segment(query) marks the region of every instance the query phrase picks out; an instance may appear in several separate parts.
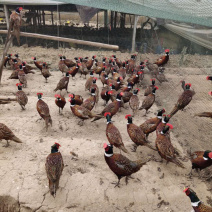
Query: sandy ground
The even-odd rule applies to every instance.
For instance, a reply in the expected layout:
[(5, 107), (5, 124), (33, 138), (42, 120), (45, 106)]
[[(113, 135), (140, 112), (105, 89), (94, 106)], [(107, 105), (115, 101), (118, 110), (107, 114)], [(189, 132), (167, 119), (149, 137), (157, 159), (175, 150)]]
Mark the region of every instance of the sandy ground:
[[(205, 111), (212, 111), (211, 97), (207, 94), (212, 88), (211, 83), (205, 80), (207, 75), (211, 74), (212, 56), (188, 55), (183, 66), (179, 68), (179, 62), (180, 56), (172, 55), (165, 72), (169, 82), (161, 84), (157, 82), (159, 89), (156, 94), (156, 101), (146, 118), (143, 111), (139, 111), (133, 122), (138, 125), (142, 123), (147, 119), (155, 116), (157, 109), (163, 107), (170, 112), (182, 90), (180, 80), (184, 79), (191, 84), (196, 93), (193, 100), (184, 112), (178, 112), (170, 122), (174, 127), (171, 134), (171, 139), (175, 147), (180, 150), (186, 169), (182, 169), (171, 163), (160, 163), (153, 160), (149, 162), (133, 175), (134, 179), (130, 179), (129, 184), (125, 186), (125, 180), (121, 179), (121, 188), (114, 188), (112, 182), (117, 180), (116, 176), (112, 173), (105, 162), (103, 145), (107, 140), (105, 133), (106, 123), (104, 119), (92, 123), (87, 119), (83, 127), (77, 126), (78, 118), (73, 115), (68, 101), (61, 116), (54, 101), (54, 89), (61, 76), (61, 72), (57, 71), (58, 55), (65, 54), (69, 59), (78, 56), (91, 56), (95, 54), (98, 58), (111, 55), (115, 52), (94, 52), (70, 49), (47, 49), (39, 47), (32, 48), (12, 47), (11, 53), (18, 52), (21, 58), (34, 66), (31, 57), (36, 55), (38, 60), (44, 60), (51, 65), (53, 76), (49, 78), (49, 83), (46, 83), (39, 70), (35, 69), (36, 74), (27, 74), (28, 87), (24, 89), (28, 96), (29, 100), (25, 111), (21, 111), (19, 104), (15, 102), (5, 105), (0, 105), (0, 121), (8, 126), (17, 136), (23, 140), (23, 144), (18, 144), (11, 142), (8, 148), (2, 147), (6, 142), (1, 140), (0, 151), (0, 202), (4, 202), (5, 208), (0, 203), (0, 211), (13, 211), (27, 212), (32, 211), (58, 211), (62, 212), (69, 211), (94, 211), (98, 212), (113, 211), (135, 211), (150, 212), (154, 211), (179, 212), (186, 212), (192, 210), (189, 198), (183, 192), (184, 186), (191, 186), (197, 193), (200, 199), (205, 203), (212, 206), (212, 194), (206, 189), (211, 188), (211, 181), (206, 183), (201, 181), (196, 173), (192, 179), (186, 177), (191, 168), (190, 162), (185, 159), (188, 151), (212, 149), (211, 139), (212, 135), (212, 123), (210, 119), (193, 117), (195, 113)], [(60, 186), (55, 199), (48, 193), (48, 183), (45, 170), (45, 161), (54, 142), (59, 142), (61, 146), (60, 150), (64, 160), (65, 166), (60, 182)], [(44, 128), (44, 120), (37, 121), (40, 117), (36, 110), (37, 92), (44, 92), (43, 100), (48, 104), (53, 121), (53, 126), (46, 132)], [(122, 134), (126, 148), (130, 150), (133, 144), (127, 133), (125, 115), (132, 112), (127, 104), (128, 109), (124, 109), (112, 118)], [(15, 85), (19, 80), (7, 80), (12, 71), (5, 69), (3, 73), (3, 78), (0, 90), (0, 96), (12, 96), (17, 89)], [(87, 98), (89, 94), (84, 89), (85, 79), (77, 75), (75, 80), (70, 79), (69, 91)], [(159, 154), (145, 147), (139, 147), (136, 153), (131, 152), (125, 156), (133, 160), (151, 157), (160, 160)], [(141, 102), (144, 98), (143, 91), (146, 85), (150, 83), (150, 76), (146, 74), (139, 96)], [(159, 55), (149, 55), (138, 55), (142, 60), (147, 58), (154, 60)], [(129, 58), (131, 54), (116, 52), (117, 57), (124, 59)], [(103, 108), (103, 102), (101, 99), (94, 111), (99, 113)], [(212, 174), (209, 169), (202, 172), (204, 176), (208, 177)], [(154, 144), (155, 138), (155, 132), (148, 137)], [(101, 89), (102, 85), (98, 79), (97, 84)], [(73, 156), (70, 151), (74, 152), (78, 156)], [(6, 206), (13, 209), (5, 210)], [(120, 151), (115, 148), (115, 153)]]

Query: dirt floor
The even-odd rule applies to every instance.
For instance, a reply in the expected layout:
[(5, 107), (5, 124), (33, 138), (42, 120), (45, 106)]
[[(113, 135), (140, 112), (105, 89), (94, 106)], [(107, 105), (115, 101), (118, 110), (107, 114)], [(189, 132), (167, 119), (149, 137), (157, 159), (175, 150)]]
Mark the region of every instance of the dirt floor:
[[(110, 57), (114, 52), (106, 51), (90, 52), (78, 49), (47, 49), (39, 47), (29, 48), (22, 47), (11, 47), (11, 53), (18, 53), (23, 60), (34, 66), (31, 57), (36, 56), (38, 60), (44, 60), (51, 65), (52, 75), (47, 84), (39, 70), (35, 68), (36, 73), (27, 75), (28, 87), (23, 90), (28, 94), (29, 101), (24, 112), (22, 111), (18, 103), (14, 102), (4, 105), (0, 105), (0, 122), (5, 124), (22, 140), (23, 144), (11, 142), (8, 148), (3, 147), (6, 141), (1, 141), (0, 150), (0, 201), (5, 203), (0, 205), (0, 211), (19, 211), (23, 212), (38, 211), (58, 211), (62, 212), (71, 211), (93, 211), (97, 212), (116, 211), (135, 211), (150, 212), (154, 211), (169, 212), (186, 212), (192, 210), (190, 200), (183, 192), (184, 186), (189, 186), (196, 191), (200, 200), (206, 204), (212, 206), (211, 181), (212, 170), (203, 170), (201, 174), (203, 179), (210, 178), (204, 183), (195, 172), (192, 179), (185, 176), (191, 171), (191, 164), (186, 158), (187, 152), (201, 150), (212, 149), (212, 119), (193, 117), (196, 112), (212, 111), (211, 96), (208, 95), (208, 91), (212, 90), (212, 84), (206, 80), (206, 76), (212, 73), (212, 56), (187, 55), (183, 65), (179, 68), (180, 55), (171, 55), (169, 63), (166, 68), (165, 73), (168, 81), (162, 84), (155, 82), (159, 88), (156, 92), (156, 101), (146, 118), (143, 111), (139, 111), (137, 115), (133, 120), (135, 124), (139, 125), (149, 118), (154, 117), (159, 108), (165, 108), (168, 114), (173, 107), (182, 91), (180, 80), (184, 80), (191, 84), (196, 93), (192, 101), (186, 109), (177, 113), (170, 122), (174, 127), (171, 134), (172, 143), (177, 147), (184, 159), (185, 169), (179, 168), (175, 164), (155, 161), (160, 159), (159, 154), (146, 147), (138, 147), (137, 152), (131, 152), (125, 155), (132, 160), (152, 158), (142, 169), (133, 175), (134, 179), (130, 179), (127, 186), (125, 180), (121, 178), (121, 186), (116, 188), (110, 183), (118, 179), (109, 168), (105, 162), (103, 145), (107, 140), (105, 132), (106, 120), (104, 119), (91, 123), (90, 120), (86, 120), (84, 126), (77, 125), (78, 119), (72, 114), (68, 100), (62, 115), (59, 115), (55, 100), (53, 91), (62, 75), (56, 68), (59, 60), (58, 55), (63, 53), (68, 59), (77, 56), (88, 56), (97, 55), (97, 59), (103, 56)], [(60, 181), (60, 186), (54, 199), (48, 192), (48, 182), (45, 170), (45, 161), (55, 141), (61, 144), (60, 149), (65, 165)], [(40, 117), (36, 109), (37, 97), (36, 92), (43, 92), (43, 99), (49, 106), (53, 122), (53, 126), (46, 133), (43, 120), (37, 121)], [(113, 117), (114, 123), (121, 132), (124, 144), (129, 151), (133, 143), (128, 136), (125, 115), (131, 113), (131, 109), (128, 107)], [(0, 96), (13, 96), (17, 89), (15, 85), (19, 80), (8, 79), (12, 71), (5, 69), (0, 87)], [(69, 91), (73, 93), (82, 95), (85, 100), (90, 94), (84, 90), (85, 79), (77, 75), (75, 81), (70, 78)], [(145, 86), (150, 83), (150, 76), (146, 74), (139, 94), (140, 102), (144, 99), (143, 93)], [(147, 58), (154, 61), (159, 55), (138, 55), (138, 62)], [(123, 60), (129, 58), (131, 54), (116, 52), (117, 57)], [(99, 113), (104, 108), (102, 99), (93, 110)], [(155, 133), (151, 133), (149, 139), (154, 145), (155, 139)], [(98, 80), (97, 85), (102, 89), (102, 83)], [(120, 153), (115, 147), (114, 151)], [(75, 152), (75, 156), (69, 152)], [(2, 45), (0, 53), (2, 53)]]

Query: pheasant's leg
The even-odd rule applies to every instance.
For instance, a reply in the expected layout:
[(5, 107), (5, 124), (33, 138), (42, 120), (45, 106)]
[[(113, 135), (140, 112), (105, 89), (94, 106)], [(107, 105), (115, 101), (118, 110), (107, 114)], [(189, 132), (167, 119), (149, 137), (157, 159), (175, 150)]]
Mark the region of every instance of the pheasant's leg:
[(83, 126), (84, 122), (84, 120), (80, 120), (78, 123), (78, 125)]
[(24, 106), (22, 104), (21, 106), (22, 110), (25, 110)]
[(60, 106), (59, 108), (59, 115), (60, 113)]
[(8, 144), (3, 145), (3, 147), (8, 147), (9, 145), (8, 139), (7, 141), (6, 139), (7, 143)]
[(41, 120), (43, 119), (41, 118), (40, 118), (35, 121), (37, 122)]
[(47, 78), (45, 78), (46, 80), (46, 84), (47, 82)]
[(114, 182), (111, 184), (115, 184), (115, 187), (113, 188), (117, 187), (121, 187), (119, 186), (120, 182), (120, 178), (119, 177), (118, 182)]
[(132, 152), (136, 152), (137, 146), (136, 144), (133, 144), (133, 147), (131, 149)]

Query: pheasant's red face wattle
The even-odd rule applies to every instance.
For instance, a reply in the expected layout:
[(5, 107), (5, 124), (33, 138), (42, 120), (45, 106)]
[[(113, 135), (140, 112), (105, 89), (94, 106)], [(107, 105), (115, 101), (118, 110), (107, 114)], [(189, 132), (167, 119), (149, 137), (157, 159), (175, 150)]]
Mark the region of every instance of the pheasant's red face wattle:
[(109, 115), (111, 116), (111, 113), (109, 112), (108, 112), (104, 113), (105, 118), (108, 114)]
[(129, 114), (125, 116), (125, 119), (128, 119), (129, 116), (130, 118), (131, 114)]
[(212, 152), (211, 151), (208, 155), (210, 156), (208, 157), (212, 159)]
[(168, 126), (169, 126), (170, 129), (173, 129), (173, 125), (172, 125), (169, 123), (165, 124)]
[(37, 97), (39, 95), (41, 95), (42, 97), (43, 93), (37, 93)]
[(191, 87), (191, 83), (186, 83), (185, 86), (188, 85)]

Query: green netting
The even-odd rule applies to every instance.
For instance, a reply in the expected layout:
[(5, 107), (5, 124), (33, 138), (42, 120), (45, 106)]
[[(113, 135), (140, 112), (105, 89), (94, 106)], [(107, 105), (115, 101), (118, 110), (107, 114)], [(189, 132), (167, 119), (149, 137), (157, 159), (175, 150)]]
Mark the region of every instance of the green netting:
[(62, 2), (67, 3), (87, 6), (97, 8), (108, 10), (139, 15), (167, 19), (174, 20), (182, 22), (186, 22), (191, 23), (212, 27), (212, 7), (211, 0), (59, 0)]

